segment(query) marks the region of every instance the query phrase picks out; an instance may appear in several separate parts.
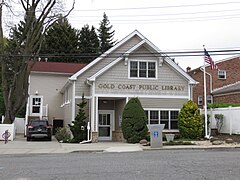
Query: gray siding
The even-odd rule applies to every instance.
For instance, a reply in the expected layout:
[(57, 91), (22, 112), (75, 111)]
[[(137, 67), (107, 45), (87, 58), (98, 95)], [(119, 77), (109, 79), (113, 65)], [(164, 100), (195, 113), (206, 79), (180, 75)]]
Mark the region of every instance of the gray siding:
[(76, 96), (81, 96), (83, 92), (86, 95), (84, 96), (89, 96), (90, 94), (90, 90), (89, 85), (88, 85), (85, 83), (86, 79), (90, 77), (97, 72), (110, 63), (114, 60), (121, 56), (125, 51), (129, 49), (141, 41), (140, 40), (138, 37), (134, 36), (134, 37), (114, 51), (108, 56), (103, 59), (99, 62), (90, 68), (81, 75), (79, 77), (76, 82)]
[[(159, 67), (158, 58), (154, 57), (140, 58), (129, 56), (129, 62), (133, 59), (144, 60), (142, 59), (148, 60), (152, 60), (157, 61), (157, 79), (132, 79), (128, 78), (128, 65), (125, 65), (125, 61), (121, 61), (113, 67), (97, 78), (96, 83), (96, 94), (115, 94), (138, 95), (157, 95), (184, 96), (188, 96), (188, 83), (186, 79), (179, 75), (176, 71), (169, 67), (169, 65), (165, 63)], [(138, 52), (151, 53), (145, 49), (147, 48), (141, 48)]]
[(71, 109), (72, 105), (72, 101), (70, 104), (66, 105), (63, 107), (64, 115), (64, 126), (68, 127), (68, 124), (71, 124), (72, 120), (71, 118), (72, 116), (71, 117), (72, 111), (72, 107)]
[(63, 109), (64, 113), (64, 124), (66, 127), (69, 123), (70, 125), (72, 121), (72, 101), (73, 97), (72, 96), (73, 90), (73, 86), (69, 86), (65, 91), (69, 91), (67, 92), (68, 94), (68, 100), (70, 100), (70, 103), (65, 105), (64, 105)]
[(168, 109), (181, 109), (184, 103), (188, 101), (188, 99), (161, 99), (145, 98), (139, 98), (140, 101), (144, 109), (145, 108), (154, 108), (161, 109), (159, 108)]

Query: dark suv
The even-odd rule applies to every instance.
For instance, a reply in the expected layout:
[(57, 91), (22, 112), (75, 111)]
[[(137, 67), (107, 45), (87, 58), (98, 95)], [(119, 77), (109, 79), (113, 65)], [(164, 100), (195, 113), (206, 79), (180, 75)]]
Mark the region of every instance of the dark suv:
[(27, 126), (27, 141), (29, 141), (33, 138), (47, 138), (50, 142), (52, 139), (52, 126), (50, 125), (49, 124), (47, 120), (32, 120)]

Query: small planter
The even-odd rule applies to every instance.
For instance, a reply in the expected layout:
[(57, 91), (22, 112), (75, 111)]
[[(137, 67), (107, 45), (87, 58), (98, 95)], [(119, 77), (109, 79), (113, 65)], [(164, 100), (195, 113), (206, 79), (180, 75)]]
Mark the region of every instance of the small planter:
[(13, 141), (15, 138), (16, 128), (15, 130), (15, 125), (14, 123), (12, 124), (0, 124), (0, 140), (4, 140), (3, 135), (4, 134), (6, 130), (8, 130), (9, 136), (8, 140)]
[(168, 142), (170, 142), (174, 140), (174, 134), (165, 134), (167, 141)]

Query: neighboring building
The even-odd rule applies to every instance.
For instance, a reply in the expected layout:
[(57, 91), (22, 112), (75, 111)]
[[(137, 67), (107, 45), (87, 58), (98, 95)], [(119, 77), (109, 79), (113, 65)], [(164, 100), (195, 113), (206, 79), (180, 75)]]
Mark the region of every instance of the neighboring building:
[(62, 94), (60, 93), (61, 89), (67, 81), (69, 77), (81, 69), (86, 65), (84, 64), (70, 63), (50, 62), (46, 62), (38, 61), (34, 63), (34, 64), (30, 74), (29, 81), (29, 96), (26, 111), (26, 123), (32, 119), (40, 118), (40, 119), (44, 118), (49, 120), (49, 123), (53, 124), (60, 123), (60, 127), (64, 119), (64, 113), (61, 107), (63, 101), (62, 98)]
[[(56, 119), (62, 119), (65, 127), (74, 120), (78, 110), (76, 104), (80, 102), (83, 94), (88, 103), (87, 108), (87, 114), (90, 125), (91, 137), (93, 142), (104, 140), (115, 141), (122, 141), (123, 139), (121, 128), (122, 114), (125, 105), (131, 97), (138, 97), (148, 117), (148, 124), (165, 124), (165, 132), (178, 132), (178, 114), (184, 103), (192, 98), (192, 87), (198, 83), (182, 69), (170, 58), (162, 52), (139, 32), (136, 30), (99, 57), (84, 67), (80, 67), (78, 71), (67, 79), (67, 75), (51, 73), (35, 74), (31, 72), (30, 81), (30, 97), (36, 98), (41, 97), (44, 107), (48, 101), (49, 115), (48, 117), (50, 122)], [(55, 92), (49, 95), (49, 87)], [(28, 105), (33, 106), (30, 99)], [(33, 79), (33, 75), (38, 76)], [(43, 91), (39, 90), (41, 86)], [(69, 80), (64, 84), (65, 80)], [(35, 94), (36, 90), (39, 93)], [(53, 115), (51, 111), (55, 112)], [(43, 112), (43, 110), (38, 111)]]
[[(230, 58), (224, 59), (216, 62), (217, 66), (218, 66), (218, 70), (211, 70), (210, 66), (206, 66), (206, 75), (207, 99), (207, 103), (240, 103), (240, 75), (239, 71), (240, 67), (240, 56), (236, 56)], [(188, 74), (194, 79), (199, 82), (193, 89), (193, 99), (195, 103), (197, 103), (200, 108), (202, 108), (204, 104), (204, 80), (203, 67), (199, 67), (199, 68), (192, 70), (188, 69)]]

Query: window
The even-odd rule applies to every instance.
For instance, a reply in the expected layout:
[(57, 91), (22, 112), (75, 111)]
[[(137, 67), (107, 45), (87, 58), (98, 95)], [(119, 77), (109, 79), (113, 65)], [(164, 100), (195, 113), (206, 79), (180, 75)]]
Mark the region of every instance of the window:
[(39, 114), (41, 113), (41, 111), (42, 97), (36, 96), (32, 97), (31, 98), (31, 114), (33, 115), (36, 114), (34, 115)]
[(203, 100), (202, 96), (198, 96), (198, 105), (203, 105)]
[(156, 63), (154, 62), (149, 62), (148, 65), (148, 77), (151, 78), (155, 78), (156, 77), (155, 73), (156, 75)]
[(159, 124), (159, 112), (157, 111), (150, 111), (150, 124)]
[(165, 130), (174, 130), (178, 129), (178, 119), (179, 111), (177, 110), (145, 110), (145, 113), (148, 119), (148, 124), (162, 124), (166, 125), (164, 127)]
[(138, 77), (138, 62), (136, 61), (131, 61), (130, 64), (130, 77)]
[(207, 97), (207, 104), (210, 103), (212, 103), (212, 97), (213, 96), (209, 95)]
[(178, 129), (178, 119), (179, 111), (170, 111), (170, 123), (171, 129)]
[(218, 78), (221, 79), (226, 79), (226, 71), (224, 70), (219, 70), (218, 73)]
[(147, 63), (145, 62), (139, 62), (139, 77), (147, 77)]
[(169, 111), (160, 111), (160, 120), (161, 124), (165, 124), (164, 129), (169, 129), (169, 122), (168, 124), (169, 120)]
[(156, 78), (156, 62), (137, 61), (130, 61), (130, 77), (133, 78)]

